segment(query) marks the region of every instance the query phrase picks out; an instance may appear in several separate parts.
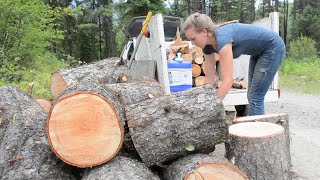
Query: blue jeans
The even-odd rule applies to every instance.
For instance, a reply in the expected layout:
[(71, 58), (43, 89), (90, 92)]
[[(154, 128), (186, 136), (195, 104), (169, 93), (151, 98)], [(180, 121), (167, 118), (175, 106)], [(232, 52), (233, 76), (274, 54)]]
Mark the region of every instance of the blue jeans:
[(256, 115), (261, 115), (265, 114), (264, 101), (265, 96), (273, 80), (273, 79), (285, 57), (285, 45), (280, 37), (274, 44), (264, 51), (259, 55), (255, 56), (251, 56), (250, 63), (249, 62), (248, 92), (249, 112), (249, 116)]

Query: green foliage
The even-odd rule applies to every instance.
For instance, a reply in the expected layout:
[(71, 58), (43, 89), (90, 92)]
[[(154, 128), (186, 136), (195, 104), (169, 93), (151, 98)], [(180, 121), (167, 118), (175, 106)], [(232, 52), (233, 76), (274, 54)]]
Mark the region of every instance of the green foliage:
[(7, 85), (12, 85), (17, 87), (23, 90), (27, 89), (29, 83), (34, 82), (33, 95), (35, 97), (51, 98), (50, 85), (50, 81), (51, 73), (60, 69), (68, 67), (68, 64), (62, 61), (57, 59), (56, 57), (49, 53), (44, 54), (40, 57), (35, 58), (34, 64), (33, 68), (23, 68), (15, 66), (9, 65), (0, 67), (0, 73), (2, 73), (0, 81), (0, 86)]
[(289, 46), (288, 54), (288, 58), (297, 61), (301, 61), (307, 59), (313, 59), (317, 57), (317, 51), (315, 45), (315, 41), (312, 39), (308, 37), (304, 36), (300, 36), (299, 38), (291, 42)]
[(0, 64), (11, 63), (16, 63), (23, 67), (28, 67), (29, 63), (33, 61), (35, 57), (39, 56), (45, 53), (48, 47), (50, 47), (51, 43), (63, 38), (62, 33), (63, 32), (57, 31), (53, 28), (56, 25), (51, 22), (59, 15), (56, 12), (39, 0), (28, 0), (24, 1), (18, 0), (5, 1), (1, 0), (0, 3), (0, 13), (1, 11), (0, 20)]
[(320, 49), (320, 30), (319, 32), (320, 26), (320, 13), (319, 9), (320, 7), (320, 3), (316, 1), (313, 1), (309, 2), (305, 2), (304, 7), (299, 7), (304, 9), (296, 9), (297, 13), (296, 18), (294, 21), (292, 30), (293, 36), (294, 37), (296, 37), (301, 34), (305, 36), (307, 36), (315, 40), (317, 43), (316, 45), (317, 49)]
[(280, 87), (281, 89), (289, 91), (306, 93), (311, 94), (316, 94), (320, 95), (319, 86), (320, 88), (320, 59), (318, 58), (314, 58), (312, 59), (305, 59), (302, 61), (297, 62), (297, 61), (290, 59), (286, 59), (280, 68)]

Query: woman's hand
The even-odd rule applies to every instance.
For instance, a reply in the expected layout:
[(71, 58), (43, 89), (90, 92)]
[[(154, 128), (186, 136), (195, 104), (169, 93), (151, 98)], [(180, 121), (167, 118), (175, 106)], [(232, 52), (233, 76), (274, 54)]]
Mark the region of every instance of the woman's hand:
[(217, 88), (218, 83), (218, 79), (220, 79), (213, 73), (209, 73), (211, 74), (206, 74), (205, 77), (204, 84), (207, 84), (211, 85), (214, 89)]

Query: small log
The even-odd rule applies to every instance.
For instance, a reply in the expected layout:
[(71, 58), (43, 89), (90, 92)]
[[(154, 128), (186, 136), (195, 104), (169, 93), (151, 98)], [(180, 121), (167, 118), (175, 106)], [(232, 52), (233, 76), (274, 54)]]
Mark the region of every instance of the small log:
[(288, 114), (265, 114), (267, 115), (262, 115), (250, 116), (242, 117), (234, 119), (232, 123), (234, 124), (238, 123), (249, 122), (268, 122), (280, 125), (284, 128), (285, 131), (286, 141), (289, 144), (285, 145), (288, 147), (287, 155), (287, 159), (289, 160), (290, 165), (292, 165), (291, 162), (290, 142), (291, 142), (290, 136), (289, 125), (289, 118)]
[(127, 82), (130, 78), (130, 73), (128, 67), (125, 65), (121, 65), (120, 58), (109, 58), (111, 59), (106, 59), (90, 64), (68, 69), (64, 69), (53, 73), (51, 77), (51, 92), (53, 97), (56, 98), (58, 97), (60, 93), (74, 85), (80, 84), (84, 82), (93, 82), (99, 84), (115, 83), (122, 82)]
[(133, 143), (143, 162), (150, 166), (163, 163), (188, 154), (196, 152), (203, 152), (208, 153), (213, 151), (215, 145), (226, 141), (228, 133), (223, 105), (216, 91), (213, 91), (210, 86), (203, 86), (201, 87), (193, 88), (166, 96), (140, 102), (126, 107), (126, 115), (131, 136)]
[(87, 168), (83, 175), (82, 180), (92, 180), (96, 179), (111, 180), (125, 180), (130, 179), (135, 180), (160, 180), (158, 176), (154, 174), (142, 163), (130, 158), (122, 156), (117, 156), (111, 161), (105, 164), (91, 169)]
[(200, 76), (201, 72), (201, 67), (197, 64), (192, 64), (192, 77), (196, 77)]
[[(52, 151), (61, 159), (68, 164), (82, 168), (96, 166), (109, 161), (116, 155), (122, 146), (124, 138), (124, 129), (123, 131), (124, 122), (120, 121), (119, 114), (122, 105), (117, 98), (119, 98), (118, 93), (90, 84), (85, 84), (89, 86), (75, 86), (65, 91), (59, 99), (54, 103), (48, 116), (47, 131), (49, 142), (52, 148)], [(114, 106), (121, 106), (117, 108)]]
[(195, 87), (202, 86), (204, 85), (205, 77), (206, 76), (197, 76), (199, 77), (195, 77), (194, 80), (194, 85)]
[(202, 56), (196, 55), (195, 54), (194, 61), (192, 61), (196, 64), (202, 65), (204, 61), (204, 58), (202, 54)]
[(181, 57), (184, 61), (192, 61), (193, 59), (193, 58), (192, 54), (182, 54)]
[(37, 101), (46, 113), (49, 113), (50, 109), (52, 105), (51, 100), (50, 100), (46, 98), (36, 98), (35, 100)]
[(228, 180), (249, 180), (249, 178), (240, 170), (236, 167), (229, 163), (215, 162), (209, 162), (205, 163), (202, 163), (198, 165), (196, 169), (190, 172), (189, 173), (189, 174), (184, 177), (184, 180), (203, 180), (207, 179)]
[(286, 180), (291, 180), (290, 167), (290, 160), (288, 159), (287, 152), (289, 147), (287, 147), (286, 137), (284, 129), (282, 126), (271, 123), (265, 122), (248, 122), (244, 123), (240, 123), (229, 126), (230, 140), (230, 146), (227, 152), (227, 158), (248, 175), (249, 178), (255, 180), (255, 179)]
[(0, 125), (0, 179), (20, 180), (23, 179), (56, 179), (75, 180), (76, 178), (72, 173), (70, 167), (61, 161), (53, 154), (47, 141), (45, 127), (47, 114), (35, 100), (16, 87), (8, 86), (2, 86), (0, 89), (0, 114), (2, 121)]
[(198, 164), (200, 163), (209, 162), (228, 162), (228, 160), (223, 157), (215, 157), (210, 155), (204, 154), (192, 154), (177, 159), (170, 163), (165, 169), (163, 173), (164, 179), (169, 180), (182, 180), (191, 170), (195, 170), (196, 169)]
[(238, 89), (247, 89), (248, 87), (248, 83), (247, 82), (243, 80), (235, 79), (233, 82), (232, 87)]

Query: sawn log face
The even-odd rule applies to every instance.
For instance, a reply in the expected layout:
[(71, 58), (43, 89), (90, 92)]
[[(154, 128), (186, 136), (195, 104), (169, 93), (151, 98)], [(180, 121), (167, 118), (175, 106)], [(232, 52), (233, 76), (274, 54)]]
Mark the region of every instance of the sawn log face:
[(223, 105), (217, 93), (209, 86), (203, 86), (165, 96), (135, 104), (126, 107), (126, 114), (131, 135), (134, 144), (143, 162), (150, 166), (156, 164), (165, 162), (191, 153), (200, 152), (213, 152), (215, 145), (227, 141), (228, 132)]
[(215, 157), (210, 155), (204, 154), (192, 154), (178, 159), (172, 163), (165, 169), (164, 174), (164, 178), (167, 180), (181, 180), (187, 175), (189, 171), (194, 170), (196, 169), (198, 164), (200, 163), (207, 162), (223, 162), (227, 163), (229, 161), (228, 160), (222, 157)]

